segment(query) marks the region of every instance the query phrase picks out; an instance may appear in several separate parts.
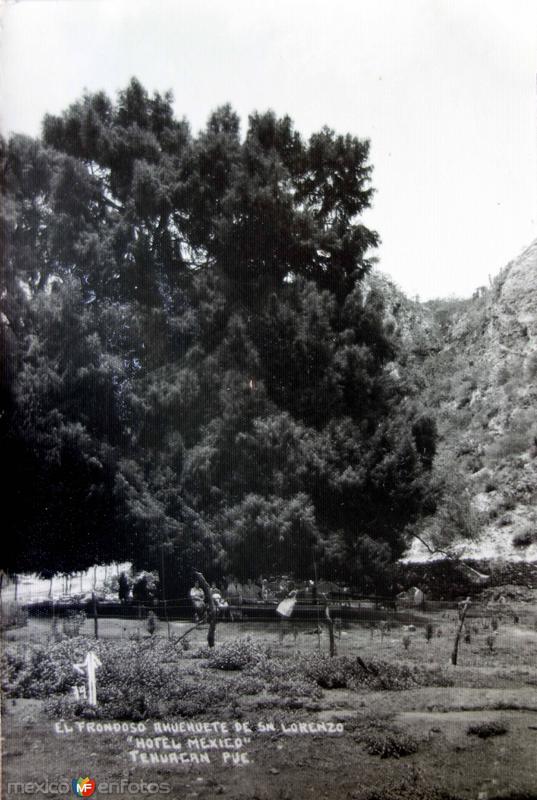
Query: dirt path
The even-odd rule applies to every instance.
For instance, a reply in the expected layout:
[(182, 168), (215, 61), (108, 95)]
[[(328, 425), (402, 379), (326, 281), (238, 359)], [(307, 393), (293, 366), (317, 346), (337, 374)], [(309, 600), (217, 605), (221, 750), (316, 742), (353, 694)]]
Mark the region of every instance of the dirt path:
[[(7, 701), (4, 716), (5, 751), (4, 756), (5, 781), (67, 780), (82, 772), (101, 780), (165, 781), (172, 789), (167, 796), (184, 800), (215, 800), (222, 797), (232, 800), (365, 800), (374, 792), (408, 800), (407, 787), (414, 786), (416, 796), (422, 798), (427, 787), (438, 786), (440, 776), (444, 790), (464, 800), (502, 798), (522, 792), (537, 792), (537, 698), (533, 687), (508, 690), (485, 689), (429, 688), (398, 692), (355, 693), (344, 690), (326, 692), (318, 710), (309, 712), (263, 713), (244, 707), (242, 722), (248, 722), (255, 732), (247, 746), (248, 762), (240, 767), (222, 763), (221, 753), (211, 754), (210, 764), (132, 764), (126, 737), (103, 733), (98, 736), (87, 731), (59, 734), (55, 722), (44, 714), (41, 701)], [(404, 758), (383, 760), (367, 752), (359, 735), (371, 719), (384, 719), (412, 735), (419, 744), (417, 752)], [(500, 718), (507, 723), (507, 734), (484, 741), (466, 733), (469, 722)], [(300, 733), (300, 723), (313, 726), (329, 722), (342, 725), (342, 732)], [(259, 722), (272, 718), (274, 731), (260, 732)], [(534, 707), (535, 711), (496, 708), (503, 703), (522, 709)], [(126, 795), (107, 793), (110, 798)], [(154, 723), (147, 721), (148, 731)]]

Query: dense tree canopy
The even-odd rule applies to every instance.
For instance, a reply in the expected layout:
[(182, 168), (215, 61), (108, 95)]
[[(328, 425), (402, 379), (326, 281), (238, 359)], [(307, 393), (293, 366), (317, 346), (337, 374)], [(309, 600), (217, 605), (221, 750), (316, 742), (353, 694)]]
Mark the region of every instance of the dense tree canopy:
[(358, 580), (401, 554), (403, 529), (430, 503), (428, 485), (436, 438), (434, 423), (407, 401), (405, 383), (389, 365), (398, 355), (383, 321), (383, 299), (363, 283), (378, 236), (359, 221), (372, 198), (367, 142), (326, 128), (304, 140), (290, 121), (271, 112), (252, 114), (242, 137), (238, 117), (228, 105), (213, 112), (204, 130), (194, 137), (186, 121), (174, 118), (171, 95), (150, 94), (134, 79), (114, 103), (102, 93), (88, 94), (59, 116), (46, 116), (40, 141), (17, 136), (2, 144), (4, 265), (2, 294), (3, 370), (1, 432), (5, 462), (10, 465), (6, 498), (13, 514), (12, 536), (19, 552), (5, 565), (12, 569), (74, 569), (109, 560), (131, 558), (141, 567), (160, 569), (169, 592), (183, 588), (194, 564), (213, 575), (228, 571), (243, 576), (290, 571), (310, 577), (314, 560), (326, 574)]

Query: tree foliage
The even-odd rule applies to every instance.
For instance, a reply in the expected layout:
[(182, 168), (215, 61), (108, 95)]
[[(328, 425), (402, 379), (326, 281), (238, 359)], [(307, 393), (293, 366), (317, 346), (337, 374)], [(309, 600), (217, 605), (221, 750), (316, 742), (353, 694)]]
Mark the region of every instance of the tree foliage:
[(384, 565), (402, 552), (404, 527), (423, 512), (436, 438), (435, 422), (418, 414), (406, 401), (404, 383), (389, 366), (398, 354), (383, 319), (383, 297), (363, 284), (378, 237), (359, 220), (372, 198), (367, 141), (324, 128), (305, 141), (288, 117), (279, 118), (272, 112), (251, 114), (243, 137), (237, 115), (228, 105), (217, 109), (197, 136), (173, 112), (171, 94), (150, 94), (134, 79), (113, 103), (104, 93), (86, 94), (59, 116), (46, 116), (41, 140), (17, 136), (2, 144), (4, 265), (2, 298), (3, 366), (1, 437), (11, 467), (7, 495), (14, 515), (19, 553), (6, 565), (13, 569), (76, 569), (98, 561), (129, 558), (142, 568), (159, 570), (167, 594), (189, 581), (193, 564), (211, 576), (227, 570), (242, 576), (281, 571), (310, 574), (314, 559), (326, 573), (359, 580), (373, 562)]

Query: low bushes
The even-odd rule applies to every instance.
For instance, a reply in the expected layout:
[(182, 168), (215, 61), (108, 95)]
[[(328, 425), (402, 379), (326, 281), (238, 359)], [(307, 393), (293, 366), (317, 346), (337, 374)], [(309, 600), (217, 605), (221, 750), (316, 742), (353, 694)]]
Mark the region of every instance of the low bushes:
[[(391, 781), (389, 785), (379, 789), (368, 790), (364, 790), (360, 793), (353, 796), (358, 800), (459, 800), (461, 799), (435, 786), (419, 783), (415, 780), (406, 780), (401, 782)], [(518, 798), (513, 798), (513, 800), (518, 800)]]
[(394, 691), (432, 685), (441, 686), (447, 686), (452, 685), (452, 679), (444, 676), (439, 669), (434, 670), (413, 666), (390, 664), (380, 661), (371, 661), (365, 664), (361, 660), (343, 656), (332, 658), (319, 653), (300, 660), (304, 676), (314, 681), (323, 688), (330, 689), (341, 688), (356, 689), (365, 688), (376, 691), (383, 690)]
[(400, 758), (417, 752), (418, 748), (418, 743), (413, 737), (397, 728), (387, 728), (380, 726), (372, 728), (360, 737), (359, 741), (365, 748), (367, 752), (373, 755), (378, 755), (382, 758)]
[(80, 636), (80, 631), (86, 619), (86, 614), (83, 612), (70, 611), (62, 621), (62, 628), (63, 634), (69, 638), (74, 638)]
[(82, 662), (89, 650), (95, 651), (102, 664), (98, 672), (99, 697), (103, 704), (113, 702), (123, 695), (136, 705), (139, 697), (151, 698), (164, 695), (176, 681), (176, 655), (171, 644), (167, 642), (159, 642), (158, 646), (152, 641), (124, 641), (120, 642), (96, 641), (81, 636), (46, 645), (38, 644), (24, 644), (8, 650), (2, 655), (2, 689), (10, 697), (43, 698), (67, 692), (74, 686), (82, 683), (83, 679), (74, 668), (74, 664)]
[(483, 722), (475, 723), (469, 726), (467, 730), (467, 735), (474, 735), (480, 738), (484, 739), (496, 736), (505, 735), (508, 731), (508, 724), (502, 721), (485, 721)]
[(247, 637), (227, 641), (217, 647), (208, 651), (209, 660), (208, 667), (223, 670), (242, 670), (247, 667), (260, 662), (267, 654), (267, 650), (257, 643)]
[(45, 709), (53, 717), (71, 718), (76, 717), (131, 720), (137, 721), (149, 718), (157, 719), (171, 715), (189, 718), (206, 714), (233, 702), (225, 686), (209, 686), (198, 681), (174, 681), (173, 688), (165, 686), (161, 694), (136, 690), (131, 696), (121, 687), (113, 692), (98, 690), (98, 706), (93, 708), (69, 695), (56, 695), (46, 700)]
[(8, 696), (28, 698), (46, 698), (53, 694), (66, 692), (77, 683), (77, 674), (72, 664), (81, 660), (85, 654), (75, 646), (79, 640), (71, 639), (48, 646), (37, 644), (21, 644), (4, 652), (1, 659), (2, 689)]
[[(199, 654), (205, 660), (196, 662), (170, 641), (154, 637), (138, 640), (106, 641), (77, 637), (46, 645), (36, 644), (19, 645), (6, 651), (2, 659), (3, 691), (10, 697), (49, 699), (48, 708), (51, 714), (72, 715), (97, 715), (102, 718), (132, 719), (157, 718), (172, 714), (188, 717), (235, 707), (240, 696), (259, 694), (268, 702), (274, 695), (287, 707), (300, 708), (322, 697), (323, 689), (347, 688), (353, 690), (398, 690), (430, 685), (450, 685), (440, 670), (432, 671), (424, 668), (373, 662), (366, 664), (357, 659), (342, 656), (331, 658), (324, 654), (316, 653), (294, 659), (271, 658), (269, 652), (259, 644), (248, 639), (231, 640)], [(91, 709), (68, 694), (73, 686), (79, 686), (85, 681), (73, 666), (83, 661), (89, 650), (94, 650), (101, 662), (97, 675), (97, 709)], [(224, 677), (218, 671), (231, 673)]]
[(2, 612), (0, 618), (0, 629), (5, 630), (11, 628), (15, 628), (26, 627), (28, 620), (28, 613), (27, 609), (13, 602), (5, 602), (2, 607)]
[(527, 548), (533, 544), (537, 543), (537, 530), (528, 528), (518, 533), (513, 537), (512, 542), (513, 546), (520, 549)]

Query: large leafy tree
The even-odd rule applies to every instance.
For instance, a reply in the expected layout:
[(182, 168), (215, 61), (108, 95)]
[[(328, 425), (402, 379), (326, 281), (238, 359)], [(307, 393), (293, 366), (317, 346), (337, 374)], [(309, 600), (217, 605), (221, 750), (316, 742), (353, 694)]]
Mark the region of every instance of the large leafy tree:
[(404, 527), (421, 513), (428, 494), (428, 475), (434, 454), (435, 430), (405, 401), (405, 385), (389, 365), (398, 352), (384, 324), (383, 297), (363, 284), (378, 236), (359, 220), (372, 198), (367, 141), (325, 129), (305, 140), (287, 117), (253, 113), (242, 137), (238, 117), (228, 105), (216, 110), (196, 137), (185, 120), (175, 119), (170, 94), (150, 96), (135, 79), (112, 101), (102, 93), (86, 95), (59, 116), (46, 116), (40, 142), (17, 136), (3, 144), (5, 263), (2, 300), (5, 349), (2, 434), (15, 464), (12, 501), (27, 553), (24, 566), (67, 568), (125, 556), (161, 571), (169, 592), (183, 589), (193, 563), (214, 574), (226, 569), (241, 574), (282, 570), (310, 573), (313, 560), (323, 570), (355, 579), (400, 555)]

